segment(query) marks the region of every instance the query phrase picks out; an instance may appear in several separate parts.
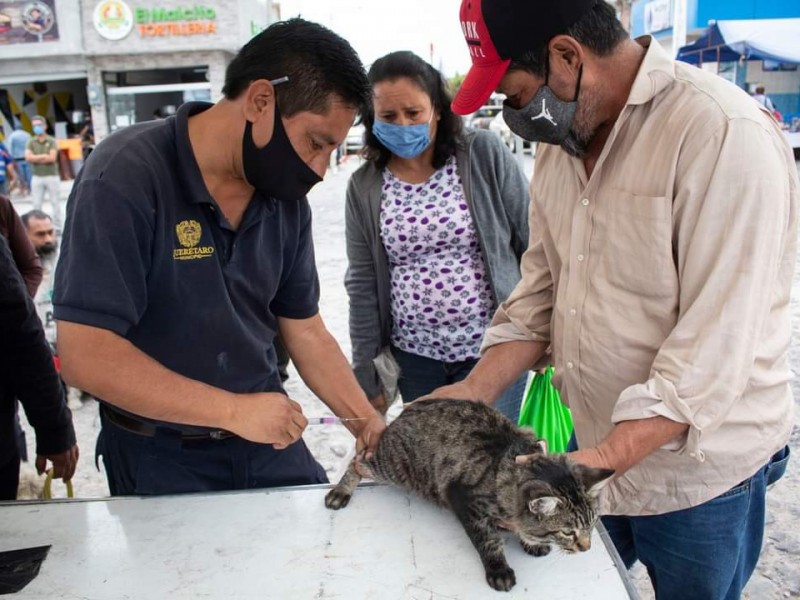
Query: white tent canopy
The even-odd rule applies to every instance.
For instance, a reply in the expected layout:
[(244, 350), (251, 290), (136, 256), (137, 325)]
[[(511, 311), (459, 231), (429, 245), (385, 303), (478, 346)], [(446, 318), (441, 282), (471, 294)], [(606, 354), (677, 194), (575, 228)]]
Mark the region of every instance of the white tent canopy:
[(788, 18), (784, 19), (726, 20), (711, 22), (706, 32), (692, 44), (680, 48), (677, 59), (695, 64), (706, 62), (735, 61), (742, 59), (749, 60), (771, 60), (790, 63), (800, 63), (800, 18)]
[(745, 57), (755, 56), (772, 58), (781, 62), (800, 63), (800, 18), (787, 19), (733, 20), (717, 21), (717, 25), (727, 46)]

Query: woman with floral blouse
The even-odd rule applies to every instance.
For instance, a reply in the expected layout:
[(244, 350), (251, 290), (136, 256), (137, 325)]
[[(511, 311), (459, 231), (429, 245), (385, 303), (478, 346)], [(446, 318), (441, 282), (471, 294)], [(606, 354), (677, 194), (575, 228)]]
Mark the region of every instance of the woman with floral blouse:
[[(511, 153), (492, 131), (463, 129), (461, 118), (452, 112), (446, 85), (439, 72), (411, 52), (395, 52), (378, 59), (368, 72), (374, 95), (372, 110), (364, 116), (366, 161), (351, 177), (347, 189), (346, 220), (348, 267), (345, 284), (350, 298), (350, 328), (355, 373), (373, 404), (384, 411), (397, 385), (404, 402), (410, 402), (442, 386), (465, 378), (479, 358), (482, 337), (498, 305), (510, 294), (520, 277), (519, 262), (528, 242), (528, 195), (526, 181)], [(493, 404), (516, 422), (526, 380), (523, 376)]]

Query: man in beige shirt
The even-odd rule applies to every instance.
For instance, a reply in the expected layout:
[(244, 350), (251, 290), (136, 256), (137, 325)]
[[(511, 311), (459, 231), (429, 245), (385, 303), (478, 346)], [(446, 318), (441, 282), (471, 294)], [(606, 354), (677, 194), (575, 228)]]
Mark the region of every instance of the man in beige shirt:
[(522, 262), (522, 281), (496, 315), (484, 341), (484, 356), (466, 381), (435, 393), (492, 402), (511, 381), (539, 362), (550, 347), (562, 396), (572, 410), (579, 450), (571, 455), (576, 461), (616, 469), (616, 477), (602, 500), (603, 520), (628, 567), (639, 558), (648, 568), (658, 598), (738, 598), (757, 561), (763, 538), (765, 486), (785, 469), (786, 447), (794, 420), (787, 349), (790, 341), (790, 291), (796, 255), (798, 184), (795, 163), (775, 121), (742, 91), (718, 77), (672, 59), (649, 37), (631, 41), (607, 3), (590, 0), (560, 0), (558, 7), (541, 0), (463, 0), (460, 18), (474, 64), (452, 106), (458, 114), (475, 110), (495, 88), (508, 97), (503, 115), (510, 128), (526, 139), (540, 142), (531, 189), (531, 240)]

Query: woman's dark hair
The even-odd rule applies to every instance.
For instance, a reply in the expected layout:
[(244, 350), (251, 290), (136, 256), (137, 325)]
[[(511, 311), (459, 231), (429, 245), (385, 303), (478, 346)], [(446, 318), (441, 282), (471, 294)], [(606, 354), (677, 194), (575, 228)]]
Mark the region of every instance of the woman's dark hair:
[(282, 116), (288, 117), (302, 111), (324, 114), (330, 107), (331, 95), (335, 95), (362, 114), (371, 105), (371, 90), (363, 65), (355, 51), (347, 41), (323, 26), (298, 18), (276, 22), (249, 41), (227, 67), (223, 92), (225, 98), (234, 99), (240, 96), (252, 82), (261, 79), (272, 80), (288, 76), (288, 81), (276, 87), (277, 104)]
[[(629, 34), (622, 26), (617, 18), (615, 10), (612, 5), (604, 1), (598, 1), (593, 8), (582, 17), (563, 34), (573, 38), (599, 56), (606, 56), (612, 53), (620, 43), (629, 38)], [(521, 70), (529, 72), (541, 78), (545, 78), (548, 56), (548, 46), (550, 39), (520, 56), (513, 58), (508, 70)]]
[[(438, 169), (443, 166), (449, 157), (455, 153), (456, 139), (462, 129), (462, 119), (453, 112), (450, 106), (452, 98), (447, 89), (446, 83), (441, 74), (429, 64), (410, 51), (397, 51), (383, 56), (374, 62), (368, 72), (368, 80), (372, 86), (383, 81), (390, 81), (406, 78), (412, 81), (430, 97), (434, 109), (440, 114), (434, 143), (433, 166)], [(375, 161), (376, 167), (383, 169), (393, 154), (377, 140), (372, 131), (375, 118), (373, 105), (371, 103), (363, 115), (363, 122), (365, 126), (365, 144), (362, 154), (368, 160)]]

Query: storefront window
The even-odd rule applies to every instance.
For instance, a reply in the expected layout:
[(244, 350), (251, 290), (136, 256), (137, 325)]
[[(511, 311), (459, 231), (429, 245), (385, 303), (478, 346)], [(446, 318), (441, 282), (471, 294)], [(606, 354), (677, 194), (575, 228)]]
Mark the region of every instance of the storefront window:
[(139, 122), (168, 117), (182, 104), (189, 101), (211, 101), (211, 87), (207, 79), (208, 68), (203, 66), (178, 69), (165, 69), (116, 73), (104, 73), (109, 121), (109, 127), (111, 131)]

